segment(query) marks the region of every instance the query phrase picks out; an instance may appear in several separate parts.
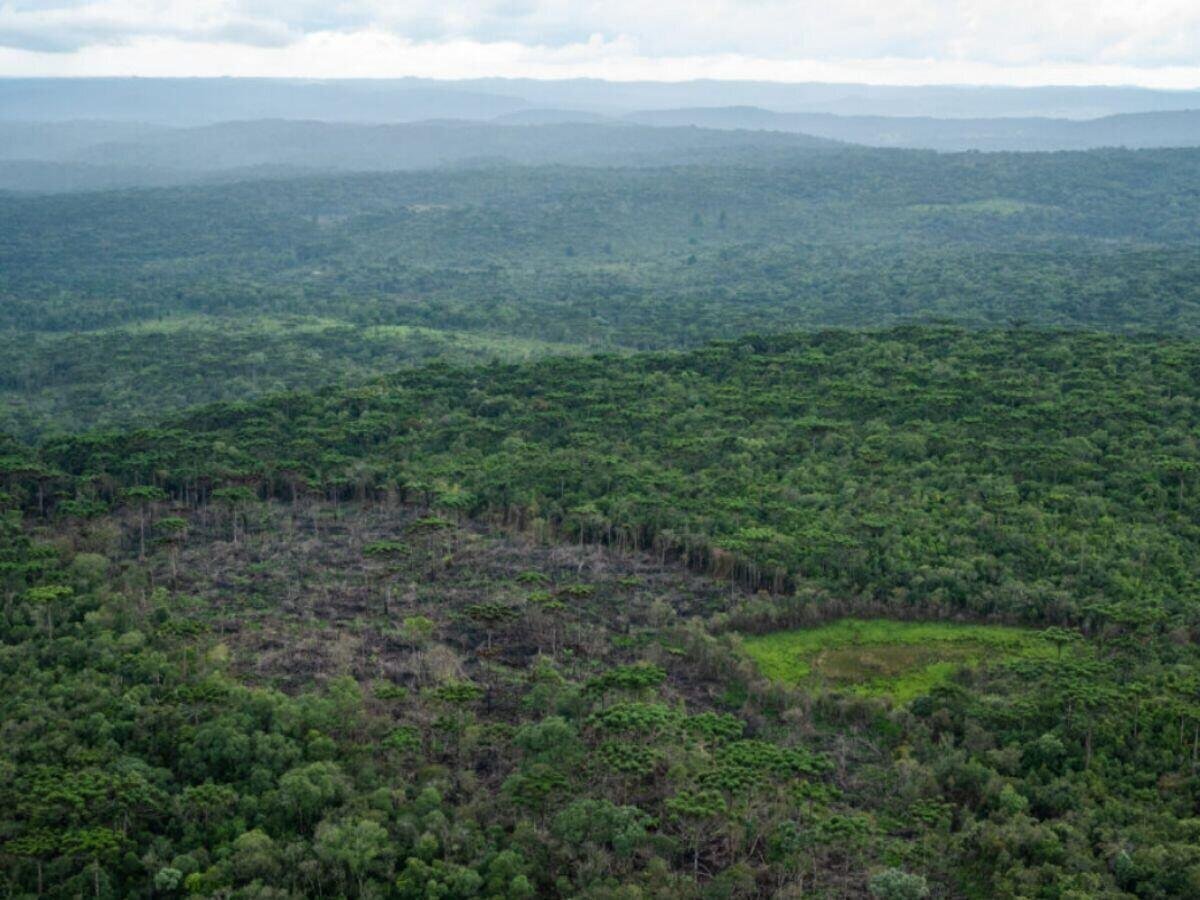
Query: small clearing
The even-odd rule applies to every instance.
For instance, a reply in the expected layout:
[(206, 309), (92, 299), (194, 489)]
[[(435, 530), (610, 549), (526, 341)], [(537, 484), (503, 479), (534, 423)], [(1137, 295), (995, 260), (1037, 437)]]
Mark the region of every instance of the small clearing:
[(985, 662), (1053, 655), (1058, 651), (1035, 631), (1007, 626), (937, 622), (913, 622), (882, 619), (842, 619), (817, 627), (745, 637), (744, 648), (765, 676), (777, 681), (814, 688), (844, 689), (868, 696), (888, 695), (899, 701), (909, 701), (948, 679), (957, 670)]

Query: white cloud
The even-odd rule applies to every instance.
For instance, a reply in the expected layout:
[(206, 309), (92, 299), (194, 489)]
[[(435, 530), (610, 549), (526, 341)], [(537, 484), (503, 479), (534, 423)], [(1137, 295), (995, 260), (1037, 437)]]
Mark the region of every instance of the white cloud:
[(140, 37), (169, 37), (196, 42), (228, 41), (250, 45), (277, 45), (302, 39), (304, 33), (281, 18), (259, 15), (230, 0), (96, 0), (92, 2), (34, 2), (0, 3), (0, 45), (46, 52), (67, 52), (94, 45), (125, 44)]
[(49, 0), (0, 0), (0, 73), (12, 75), (55, 74), (218, 74), (463, 77), (482, 74), (542, 77), (592, 76), (622, 79), (713, 77), (894, 82), (1069, 83), (1123, 82), (1182, 87), (1200, 86), (1200, 2), (1196, 0), (837, 0), (658, 0), (478, 0), (474, 2), (353, 0)]

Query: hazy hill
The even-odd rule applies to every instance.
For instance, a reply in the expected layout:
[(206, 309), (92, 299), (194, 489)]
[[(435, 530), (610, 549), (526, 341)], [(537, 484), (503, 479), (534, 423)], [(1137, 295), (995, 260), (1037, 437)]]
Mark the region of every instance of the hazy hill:
[(460, 89), (504, 93), (543, 107), (578, 108), (607, 112), (722, 106), (756, 106), (784, 112), (821, 112), (844, 115), (917, 116), (948, 118), (1005, 117), (1041, 117), (1087, 119), (1128, 112), (1191, 109), (1200, 107), (1200, 91), (1168, 91), (1133, 87), (1077, 86), (1008, 87), (996, 86), (894, 86), (842, 83), (794, 83), (704, 80), (681, 82), (610, 82), (594, 79), (544, 81), (524, 79), (481, 79), (452, 83)]
[(97, 165), (82, 163), (21, 159), (14, 160), (0, 159), (0, 191), (36, 193), (58, 193), (118, 189), (136, 187), (161, 187), (174, 185), (202, 179), (201, 173), (183, 172), (179, 170), (116, 165)]
[(694, 126), (706, 128), (798, 132), (854, 143), (882, 147), (909, 147), (941, 150), (1028, 151), (1080, 150), (1118, 146), (1136, 148), (1200, 145), (1200, 110), (1159, 111), (1123, 114), (1088, 120), (1041, 118), (977, 118), (965, 119), (891, 116), (843, 116), (824, 113), (782, 113), (758, 107), (710, 107), (637, 112), (626, 117), (631, 122), (669, 127)]
[(526, 100), (499, 92), (461, 89), (439, 82), (364, 80), (315, 81), (284, 79), (201, 79), (117, 78), (65, 79), (0, 79), (0, 119), (56, 121), (93, 118), (177, 125), (196, 125), (236, 119), (281, 118), (371, 122), (408, 121), (440, 117), (485, 119), (530, 106)]
[(0, 121), (0, 160), (62, 160), (97, 143), (138, 140), (166, 130), (162, 127), (135, 122), (120, 122), (89, 119), (60, 122), (36, 121)]
[(1114, 147), (1147, 148), (1200, 146), (1200, 110), (1125, 114), (1084, 121), (1044, 118), (940, 119), (913, 117), (839, 116), (821, 113), (782, 113), (751, 105), (646, 111), (610, 118), (586, 110), (548, 107), (508, 112), (488, 121), (441, 119), (385, 124), (285, 119), (253, 119), (183, 127), (106, 120), (42, 121), (0, 121), (0, 189), (44, 192), (178, 184), (229, 178), (273, 177), (326, 172), (407, 170), (452, 165), (558, 164), (632, 166), (705, 163), (773, 164), (796, 152), (845, 144), (958, 151), (1057, 151)]
[(506, 114), (496, 117), (493, 121), (498, 124), (517, 125), (535, 125), (573, 123), (611, 124), (621, 120), (608, 116), (584, 110), (547, 108), (534, 108)]
[(110, 78), (106, 79), (0, 79), (0, 119), (63, 120), (93, 118), (173, 124), (201, 124), (233, 119), (308, 118), (335, 121), (393, 122), (445, 117), (483, 119), (531, 109), (578, 109), (612, 116), (642, 110), (693, 107), (756, 106), (783, 112), (819, 112), (846, 115), (923, 116), (948, 118), (1023, 117), (1094, 118), (1119, 113), (1200, 108), (1200, 91), (1161, 91), (1127, 87), (1051, 87), (1025, 88), (942, 86), (895, 87), (853, 84), (743, 82), (739, 81), (641, 82), (610, 82), (595, 80), (478, 79), (458, 82), (415, 79), (343, 80)]
[(800, 135), (769, 135), (708, 129), (685, 129), (575, 123), (512, 126), (456, 121), (433, 121), (392, 125), (361, 125), (307, 121), (264, 120), (237, 122), (160, 133), (141, 140), (90, 147), (80, 153), (77, 162), (170, 166), (204, 170), (270, 164), (346, 170), (365, 170), (418, 168), (495, 157), (518, 163), (664, 163), (685, 160), (690, 156), (762, 146), (802, 149), (831, 146), (832, 141)]
[[(118, 129), (105, 122), (95, 127), (99, 141), (88, 146), (80, 137), (87, 122), (22, 127), (43, 137), (40, 159), (16, 159), (0, 165), (0, 189), (52, 191), (194, 182), (220, 177), (255, 177), (323, 172), (396, 171), (455, 165), (553, 164), (634, 166), (697, 163), (772, 161), (793, 153), (839, 146), (831, 140), (790, 133), (567, 122), (536, 125), (509, 125), (451, 120), (384, 125), (258, 119), (191, 128), (151, 129), (117, 140), (102, 139)], [(50, 135), (61, 126), (65, 138), (57, 147)]]

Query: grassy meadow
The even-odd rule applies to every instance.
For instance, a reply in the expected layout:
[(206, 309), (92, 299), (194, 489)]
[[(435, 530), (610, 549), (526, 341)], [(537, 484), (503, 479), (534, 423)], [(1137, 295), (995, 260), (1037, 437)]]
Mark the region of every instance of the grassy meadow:
[(994, 625), (843, 618), (815, 628), (784, 631), (745, 637), (744, 648), (766, 678), (795, 685), (843, 689), (868, 696), (890, 696), (899, 701), (911, 700), (950, 678), (957, 670), (987, 662), (1054, 655), (1058, 651), (1037, 632), (1027, 629)]

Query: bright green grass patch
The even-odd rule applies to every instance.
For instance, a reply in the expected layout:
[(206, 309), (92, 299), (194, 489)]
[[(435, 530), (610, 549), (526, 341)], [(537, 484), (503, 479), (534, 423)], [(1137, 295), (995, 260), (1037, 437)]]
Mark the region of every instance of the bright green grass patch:
[(957, 670), (987, 661), (1052, 656), (1058, 651), (1035, 631), (1003, 626), (937, 622), (843, 619), (818, 627), (746, 637), (742, 645), (764, 675), (777, 681), (814, 688), (823, 687), (842, 689), (869, 696), (887, 695), (902, 701), (909, 700), (948, 680)]

